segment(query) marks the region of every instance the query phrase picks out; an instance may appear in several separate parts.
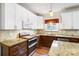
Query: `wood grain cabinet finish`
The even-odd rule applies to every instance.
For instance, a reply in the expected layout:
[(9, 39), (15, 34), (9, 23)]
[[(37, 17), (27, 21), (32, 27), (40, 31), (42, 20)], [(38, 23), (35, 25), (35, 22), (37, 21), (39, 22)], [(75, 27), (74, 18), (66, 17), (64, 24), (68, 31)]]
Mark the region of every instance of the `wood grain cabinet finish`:
[(79, 43), (79, 39), (69, 39), (69, 42), (72, 42)]
[(50, 36), (40, 36), (39, 42), (39, 46), (43, 46), (48, 47), (50, 48), (53, 41), (54, 40), (58, 40), (54, 37)]
[(27, 54), (27, 41), (20, 43), (16, 45), (9, 47), (5, 45), (2, 45), (2, 56), (26, 56)]

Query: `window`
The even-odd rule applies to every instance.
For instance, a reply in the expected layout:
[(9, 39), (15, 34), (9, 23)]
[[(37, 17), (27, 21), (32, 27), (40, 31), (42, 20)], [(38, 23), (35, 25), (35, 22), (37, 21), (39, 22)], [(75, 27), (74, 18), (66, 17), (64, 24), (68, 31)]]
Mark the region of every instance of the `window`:
[(58, 31), (60, 29), (58, 27), (58, 23), (53, 23), (55, 24), (45, 24), (45, 31)]
[(59, 23), (59, 19), (57, 18), (53, 19), (46, 19), (45, 22), (45, 31), (58, 31), (59, 29), (59, 25), (58, 27)]

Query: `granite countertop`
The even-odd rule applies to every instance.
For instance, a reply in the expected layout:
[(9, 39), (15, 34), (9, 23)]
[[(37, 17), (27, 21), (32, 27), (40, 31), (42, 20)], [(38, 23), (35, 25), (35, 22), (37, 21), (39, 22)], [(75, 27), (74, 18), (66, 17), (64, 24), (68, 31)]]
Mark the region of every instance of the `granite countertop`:
[(32, 35), (28, 36), (22, 36), (21, 38), (29, 39), (37, 36), (38, 35)]
[(17, 44), (28, 40), (26, 39), (17, 38), (15, 39), (10, 39), (2, 41), (0, 43), (5, 45), (9, 47)]
[(48, 55), (51, 56), (79, 56), (79, 43), (66, 42), (60, 41), (55, 41), (57, 40), (53, 41), (53, 42), (49, 51)]
[(0, 43), (10, 47), (11, 46), (15, 45), (22, 42), (26, 41), (31, 38), (35, 37), (37, 35), (31, 35), (29, 36), (24, 36), (21, 38), (9, 39), (2, 41), (0, 41)]
[(57, 35), (51, 34), (40, 34), (38, 35), (50, 36), (56, 37), (60, 38), (58, 37), (63, 38), (61, 37), (68, 38), (75, 38), (79, 39), (79, 36), (77, 35), (67, 35), (55, 34)]

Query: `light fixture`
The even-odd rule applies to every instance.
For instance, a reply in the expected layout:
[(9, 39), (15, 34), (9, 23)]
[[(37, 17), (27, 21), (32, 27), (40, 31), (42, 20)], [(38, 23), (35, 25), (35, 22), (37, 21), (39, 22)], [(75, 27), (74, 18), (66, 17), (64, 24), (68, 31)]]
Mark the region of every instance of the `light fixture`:
[(51, 16), (53, 16), (52, 5), (52, 3), (50, 3), (50, 7), (49, 14)]

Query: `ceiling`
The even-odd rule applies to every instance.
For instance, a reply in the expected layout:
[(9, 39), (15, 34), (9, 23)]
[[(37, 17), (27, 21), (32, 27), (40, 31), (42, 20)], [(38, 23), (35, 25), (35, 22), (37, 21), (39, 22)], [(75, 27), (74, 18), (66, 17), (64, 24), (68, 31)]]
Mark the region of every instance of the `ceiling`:
[[(23, 6), (32, 12), (38, 15), (44, 15), (48, 13), (49, 12), (51, 3), (18, 3)], [(59, 12), (66, 8), (72, 7), (78, 5), (79, 5), (78, 3), (52, 3), (52, 10), (55, 12)]]

